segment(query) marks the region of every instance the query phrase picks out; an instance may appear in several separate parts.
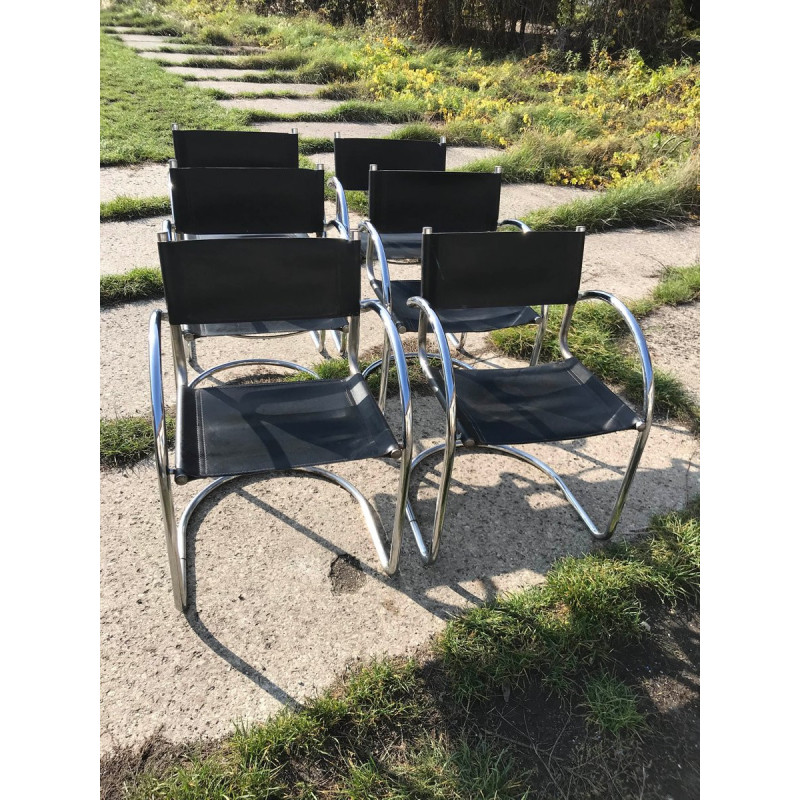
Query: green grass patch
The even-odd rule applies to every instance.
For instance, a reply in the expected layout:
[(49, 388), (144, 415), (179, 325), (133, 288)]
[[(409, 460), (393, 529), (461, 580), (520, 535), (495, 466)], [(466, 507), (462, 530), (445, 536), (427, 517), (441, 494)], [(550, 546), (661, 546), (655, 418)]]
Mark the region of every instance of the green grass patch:
[(585, 679), (593, 675), (599, 666), (609, 663), (616, 648), (641, 640), (644, 602), (674, 603), (682, 599), (695, 599), (699, 591), (699, 506), (686, 510), (657, 517), (653, 524), (654, 534), (633, 544), (618, 544), (581, 558), (568, 557), (553, 565), (544, 584), (514, 593), (477, 608), (450, 622), (434, 649), (442, 659), (455, 694), (462, 703), (484, 698), (506, 686), (519, 686), (533, 674), (559, 692), (580, 692)]
[(358, 83), (347, 83), (339, 82), (329, 84), (321, 87), (314, 95), (319, 98), (342, 101), (367, 99), (363, 87)]
[[(570, 349), (584, 364), (604, 381), (621, 387), (623, 393), (637, 403), (642, 401), (642, 380), (638, 360), (628, 355), (620, 348), (619, 337), (627, 330), (620, 316), (608, 305), (598, 302), (579, 303), (575, 310), (569, 336)], [(698, 300), (700, 290), (700, 275), (699, 264), (685, 268), (671, 268), (666, 270), (659, 285), (649, 297), (630, 304), (630, 310), (640, 320), (663, 305), (676, 305)], [(695, 428), (699, 425), (699, 409), (692, 397), (675, 377), (654, 369), (655, 395), (655, 413), (676, 418)], [(535, 325), (490, 332), (490, 339), (497, 348), (506, 355), (522, 359), (529, 359), (537, 333)], [(563, 307), (552, 306), (540, 360), (544, 362), (562, 360), (557, 337), (563, 315)]]
[(359, 101), (347, 101), (336, 107), (324, 112), (302, 112), (287, 114), (256, 110), (245, 111), (250, 122), (285, 121), (328, 122), (375, 122), (402, 123), (421, 118), (421, 113), (414, 102), (397, 102), (375, 103)]
[(101, 165), (128, 164), (146, 161), (165, 161), (174, 155), (170, 126), (173, 121), (185, 128), (237, 130), (245, 127), (245, 118), (240, 111), (223, 109), (209, 94), (184, 83), (181, 78), (166, 72), (151, 60), (142, 58), (122, 44), (101, 34), (101, 70), (100, 147)]
[(139, 267), (122, 274), (109, 274), (100, 276), (100, 307), (107, 307), (129, 302), (163, 297), (163, 283), (160, 269)]
[(615, 736), (632, 733), (642, 729), (645, 724), (645, 717), (638, 711), (636, 694), (631, 688), (608, 672), (587, 679), (584, 692), (587, 716), (591, 722)]
[(535, 230), (573, 229), (578, 226), (584, 226), (589, 233), (635, 226), (670, 225), (695, 221), (699, 218), (700, 199), (699, 180), (699, 160), (691, 159), (661, 181), (653, 182), (638, 178), (633, 178), (618, 186), (585, 199), (581, 198), (564, 205), (536, 210), (522, 219)]
[(100, 203), (100, 222), (133, 220), (167, 215), (171, 213), (170, 201), (168, 196), (155, 196), (140, 198), (120, 196), (110, 201)]
[(310, 155), (320, 153), (328, 153), (334, 151), (334, 144), (332, 138), (318, 137), (299, 137), (298, 144), (299, 152), (304, 155)]
[[(294, 70), (306, 63), (308, 59), (302, 55), (283, 52), (276, 52), (260, 55), (247, 55), (231, 58), (198, 57), (187, 59), (182, 65), (189, 67), (241, 70)], [(173, 65), (172, 62), (164, 62), (169, 65)]]
[[(121, 417), (113, 419), (100, 419), (100, 465), (106, 467), (123, 467), (132, 465), (139, 461), (152, 455), (154, 451), (154, 440), (151, 419), (143, 417)], [(174, 442), (175, 427), (174, 418), (167, 416), (166, 421), (168, 443), (171, 447)]]

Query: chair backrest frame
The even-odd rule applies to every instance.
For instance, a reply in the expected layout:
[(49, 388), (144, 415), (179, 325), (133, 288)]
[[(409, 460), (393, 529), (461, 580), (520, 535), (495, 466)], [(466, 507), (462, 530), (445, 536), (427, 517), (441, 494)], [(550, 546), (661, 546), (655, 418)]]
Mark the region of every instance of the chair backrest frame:
[(499, 218), (501, 176), (500, 172), (488, 173), (410, 171), (391, 171), (371, 169), (369, 173), (369, 220), (380, 233), (415, 233), (428, 226), (438, 231), (496, 231)]
[(313, 239), (259, 238), (235, 239), (213, 239), (166, 241), (166, 236), (161, 233), (158, 247), (170, 325), (225, 323), (358, 316), (360, 308), (360, 245), (358, 241), (331, 238)]
[(226, 234), (253, 235), (308, 233), (322, 234), (325, 223), (324, 190), (324, 171), (294, 168), (179, 168), (170, 169), (170, 193), (174, 223), (177, 233), (201, 235)]
[(444, 171), (446, 167), (446, 144), (443, 136), (438, 142), (419, 140), (410, 140), (345, 137), (334, 135), (334, 154), (335, 174), (344, 189), (366, 191), (369, 187), (369, 177), (370, 165), (375, 164), (382, 170), (405, 171), (409, 170), (422, 171)]
[(585, 234), (584, 230), (572, 231), (485, 232), (435, 233), (426, 227), (422, 236), (422, 295), (434, 309), (486, 308), (521, 305), (575, 304), (580, 290)]
[(250, 167), (299, 168), (299, 139), (296, 129), (291, 133), (259, 131), (180, 130), (173, 126), (172, 134), (176, 163), (180, 168), (230, 167)]

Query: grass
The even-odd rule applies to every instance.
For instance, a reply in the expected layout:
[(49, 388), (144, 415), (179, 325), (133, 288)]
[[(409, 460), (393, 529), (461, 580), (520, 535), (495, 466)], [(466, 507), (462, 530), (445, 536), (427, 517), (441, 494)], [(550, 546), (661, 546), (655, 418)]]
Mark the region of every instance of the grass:
[(696, 599), (699, 591), (699, 505), (684, 512), (670, 514), (654, 519), (652, 536), (633, 544), (619, 544), (580, 558), (568, 557), (556, 563), (548, 573), (544, 584), (504, 596), (451, 621), (435, 647), (451, 682), (455, 696), (463, 703), (486, 698), (504, 686), (519, 686), (533, 674), (560, 693), (580, 692), (586, 679), (601, 665), (609, 663), (616, 647), (639, 640), (643, 636), (642, 622), (645, 601), (675, 603), (681, 598)]
[(139, 267), (122, 274), (109, 274), (100, 276), (100, 307), (109, 307), (129, 302), (163, 297), (163, 283), (161, 273), (159, 269)]
[[(619, 345), (619, 338), (627, 329), (618, 314), (607, 304), (586, 302), (577, 305), (573, 318), (569, 340), (571, 350), (585, 365), (606, 382), (620, 386), (623, 392), (635, 402), (642, 402), (642, 380), (638, 361), (626, 355)], [(670, 268), (665, 271), (659, 284), (650, 296), (629, 305), (630, 309), (637, 318), (641, 319), (664, 305), (677, 305), (699, 300), (700, 286), (700, 265), (685, 268)], [(676, 418), (697, 429), (699, 425), (699, 409), (692, 397), (675, 377), (656, 369), (654, 373), (655, 391), (655, 413)], [(534, 325), (491, 332), (490, 339), (503, 354), (522, 359), (530, 358), (536, 333)], [(544, 362), (562, 360), (558, 344), (558, 332), (563, 314), (563, 307), (552, 307), (540, 360)]]
[[(256, 71), (267, 70), (294, 70), (308, 62), (306, 57), (289, 53), (276, 52), (264, 55), (246, 55), (233, 58), (225, 58), (200, 56), (187, 59), (182, 65), (189, 67), (241, 70), (247, 69)], [(173, 62), (163, 61), (163, 65), (173, 65)]]
[(499, 739), (486, 729), (475, 701), (499, 692), (502, 686), (522, 686), (535, 675), (552, 684), (563, 698), (578, 698), (592, 727), (586, 731), (586, 745), (607, 739), (612, 747), (624, 746), (624, 736), (645, 730), (635, 694), (604, 668), (616, 650), (648, 635), (640, 624), (646, 603), (674, 603), (696, 600), (699, 583), (699, 500), (687, 510), (654, 517), (649, 534), (636, 543), (615, 546), (582, 558), (567, 558), (555, 563), (544, 584), (514, 592), (449, 621), (424, 661), (412, 659), (378, 660), (351, 671), (344, 679), (297, 710), (284, 710), (263, 724), (240, 726), (222, 741), (143, 770), (141, 758), (123, 779), (128, 800), (193, 800), (230, 797), (387, 799), (398, 800), (481, 798), (526, 798), (542, 780), (542, 774), (528, 770), (516, 749), (498, 746)]
[(299, 137), (298, 144), (299, 152), (304, 155), (309, 155), (319, 153), (326, 153), (334, 151), (334, 144), (332, 138), (316, 137)]
[(375, 122), (402, 123), (420, 119), (422, 112), (411, 102), (394, 102), (374, 103), (362, 101), (345, 101), (338, 106), (327, 111), (317, 112), (300, 112), (288, 114), (256, 110), (247, 110), (248, 122), (283, 121), (326, 122)]
[(141, 198), (124, 196), (120, 196), (110, 201), (100, 203), (100, 222), (133, 220), (167, 215), (171, 213), (170, 201), (168, 196), (154, 196)]
[(641, 730), (645, 724), (645, 718), (638, 710), (636, 696), (632, 689), (608, 672), (603, 673), (587, 680), (585, 688), (585, 704), (589, 720), (604, 730), (616, 736)]
[(166, 72), (150, 60), (141, 58), (123, 44), (101, 34), (101, 70), (100, 147), (101, 165), (128, 164), (146, 161), (164, 161), (173, 156), (170, 122), (177, 122), (182, 128), (241, 129), (245, 127), (243, 114), (235, 110), (226, 111), (207, 93), (184, 83), (181, 78)]
[(604, 192), (555, 207), (539, 209), (521, 219), (535, 230), (573, 229), (577, 226), (584, 226), (588, 233), (598, 232), (634, 226), (671, 225), (681, 222), (687, 223), (698, 220), (700, 199), (699, 182), (699, 160), (693, 157), (664, 179), (656, 182), (635, 178)]
[[(113, 419), (100, 419), (100, 464), (104, 467), (126, 467), (152, 455), (154, 448), (152, 421), (144, 417), (121, 417)], [(171, 447), (174, 441), (174, 418), (168, 416), (166, 420), (168, 442)]]

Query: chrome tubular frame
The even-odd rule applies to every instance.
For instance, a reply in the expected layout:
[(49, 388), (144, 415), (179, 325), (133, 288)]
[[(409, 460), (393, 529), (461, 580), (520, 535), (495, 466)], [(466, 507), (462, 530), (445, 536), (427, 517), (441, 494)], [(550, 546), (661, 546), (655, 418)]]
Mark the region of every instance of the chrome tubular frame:
[(610, 293), (599, 290), (587, 290), (579, 294), (576, 303), (566, 307), (559, 335), (559, 347), (565, 359), (571, 357), (567, 340), (568, 332), (576, 304), (585, 300), (599, 300), (610, 305), (620, 314), (635, 342), (641, 365), (643, 385), (643, 418), (637, 426), (638, 435), (609, 521), (604, 533), (594, 536), (598, 539), (608, 539), (613, 535), (620, 517), (632, 482), (650, 432), (654, 406), (654, 379), (652, 365), (648, 347), (640, 327), (632, 313), (620, 300)]
[(327, 225), (336, 227), (340, 235), (344, 238), (349, 238), (350, 225), (348, 208), (345, 191), (337, 177), (331, 177), (327, 183), (335, 190), (336, 198), (336, 203), (335, 218), (326, 222)]
[[(389, 340), (397, 365), (397, 373), (403, 422), (401, 440), (401, 451), (395, 455), (401, 460), (399, 481), (392, 534), (388, 555), (382, 537), (380, 541), (373, 533), (373, 538), (383, 569), (390, 575), (394, 574), (398, 566), (403, 529), (405, 508), (408, 501), (412, 445), (412, 402), (406, 362), (403, 356), (402, 344), (394, 322), (387, 309), (374, 299), (361, 300), (361, 309), (376, 311), (385, 329), (385, 337)], [(348, 352), (351, 372), (358, 369), (358, 345), (357, 336), (351, 336)], [(388, 358), (383, 373), (388, 375)]]
[[(366, 232), (368, 236), (365, 262), (369, 281), (376, 295), (387, 309), (391, 311), (391, 291), (388, 264), (382, 242), (378, 231), (368, 219), (359, 224), (358, 233)], [(377, 254), (383, 286), (379, 287), (374, 271), (374, 259)], [(405, 333), (404, 328), (399, 333)]]
[[(409, 298), (408, 304), (420, 309), (420, 317), (418, 335), (418, 351), (421, 369), (431, 385), (435, 384), (427, 353), (426, 344), (428, 324), (431, 326), (440, 351), (439, 357), (442, 362), (442, 374), (444, 382), (444, 403), (446, 411), (445, 443), (438, 447), (445, 451), (435, 513), (434, 525), (430, 548), (426, 544), (410, 503), (406, 502), (406, 515), (425, 564), (433, 563), (438, 556), (440, 541), (453, 465), (457, 431), (455, 386), (453, 376), (452, 360), (447, 345), (447, 340), (440, 321), (426, 300), (420, 297)], [(427, 450), (415, 458), (411, 469), (431, 453)]]
[[(452, 360), (448, 354), (443, 359), (442, 371), (445, 381), (446, 429), (445, 442), (428, 448), (416, 456), (411, 465), (411, 473), (427, 458), (444, 451), (441, 480), (438, 492), (431, 545), (427, 546), (409, 498), (406, 504), (406, 515), (424, 564), (430, 564), (437, 560), (446, 507), (447, 491), (451, 478), (456, 446), (484, 450), (514, 457), (537, 468), (553, 480), (575, 510), (595, 540), (606, 540), (612, 536), (617, 526), (634, 476), (651, 428), (654, 402), (654, 385), (651, 359), (642, 331), (630, 310), (612, 294), (597, 290), (589, 290), (579, 294), (576, 303), (585, 300), (600, 300), (614, 307), (622, 317), (634, 339), (640, 357), (643, 381), (643, 418), (636, 427), (638, 435), (609, 520), (604, 530), (599, 529), (559, 475), (545, 463), (526, 452), (508, 445), (484, 445), (469, 441), (456, 441), (457, 430), (455, 388), (452, 373)], [(408, 303), (421, 308), (419, 346), (421, 367), (429, 382), (434, 383), (424, 346), (427, 322), (431, 323), (441, 348), (444, 335), (436, 314), (422, 298), (411, 298)], [(574, 304), (566, 308), (559, 335), (559, 344), (564, 359), (573, 357), (566, 341), (575, 306)]]
[[(187, 505), (177, 523), (170, 479), (171, 474), (179, 485), (189, 481), (177, 462), (174, 469), (169, 468), (162, 375), (161, 322), (165, 314), (157, 309), (150, 317), (149, 348), (152, 420), (155, 442), (155, 459), (174, 602), (178, 611), (185, 611), (187, 603), (186, 560), (186, 536), (191, 517), (201, 502), (218, 488), (240, 476), (232, 475), (218, 477), (200, 491)], [(316, 467), (305, 467), (284, 471), (314, 475), (334, 483), (349, 493), (359, 505), (383, 569), (389, 575), (395, 574), (398, 566), (410, 477), (412, 430), (411, 394), (405, 360), (401, 359), (398, 374), (403, 421), (400, 449), (390, 455), (401, 460), (396, 509), (391, 539), (387, 542), (380, 518), (365, 497), (350, 483), (332, 472)], [(273, 359), (250, 359), (225, 363), (206, 370), (188, 384), (185, 353), (180, 325), (171, 325), (176, 385), (193, 388), (201, 381), (218, 372), (238, 366), (254, 364), (268, 364), (297, 370), (318, 378), (316, 373), (300, 365)], [(402, 353), (402, 345), (390, 315), (376, 300), (361, 301), (361, 309), (377, 311), (387, 333), (395, 359)], [(351, 374), (358, 374), (359, 317), (352, 317), (348, 325), (347, 355)], [(178, 391), (178, 421), (182, 418), (182, 392)], [(269, 476), (272, 471), (252, 474)]]
[(155, 458), (162, 515), (165, 532), (170, 574), (175, 605), (181, 611), (186, 605), (185, 559), (176, 523), (174, 505), (171, 490), (162, 377), (161, 330), (162, 311), (156, 309), (150, 317), (149, 334), (149, 362), (152, 418), (155, 446)]

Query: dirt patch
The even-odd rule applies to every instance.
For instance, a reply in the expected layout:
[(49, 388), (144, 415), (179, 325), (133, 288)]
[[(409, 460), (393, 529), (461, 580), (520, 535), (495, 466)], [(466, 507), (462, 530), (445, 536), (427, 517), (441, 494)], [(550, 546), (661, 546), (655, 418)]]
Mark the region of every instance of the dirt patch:
[(366, 583), (366, 576), (360, 561), (350, 554), (341, 554), (332, 561), (329, 576), (334, 594), (354, 593)]
[(688, 608), (672, 613), (660, 608), (646, 621), (651, 631), (641, 643), (618, 651), (612, 671), (639, 694), (638, 708), (646, 716), (646, 728), (638, 734), (615, 737), (605, 734), (586, 720), (578, 700), (573, 708), (563, 704), (536, 680), (522, 690), (498, 697), (479, 712), (476, 724), (488, 734), (514, 747), (521, 766), (533, 774), (530, 798), (579, 798), (602, 797), (624, 800), (647, 798), (654, 800), (686, 800), (699, 797), (699, 724), (699, 612)]

